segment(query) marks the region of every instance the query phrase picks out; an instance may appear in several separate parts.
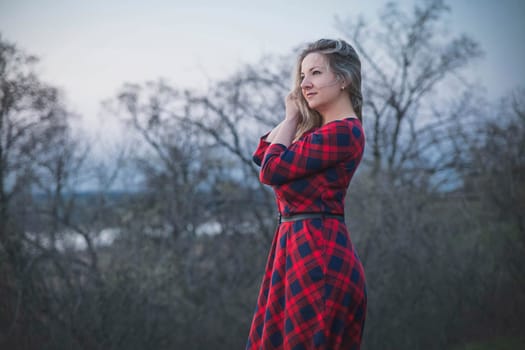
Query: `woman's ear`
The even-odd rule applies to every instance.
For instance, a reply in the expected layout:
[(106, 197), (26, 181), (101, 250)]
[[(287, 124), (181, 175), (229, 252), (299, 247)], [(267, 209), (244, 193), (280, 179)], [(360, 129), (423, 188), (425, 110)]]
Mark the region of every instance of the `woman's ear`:
[(343, 77), (341, 80), (341, 90), (344, 90), (346, 88), (347, 84), (345, 79)]

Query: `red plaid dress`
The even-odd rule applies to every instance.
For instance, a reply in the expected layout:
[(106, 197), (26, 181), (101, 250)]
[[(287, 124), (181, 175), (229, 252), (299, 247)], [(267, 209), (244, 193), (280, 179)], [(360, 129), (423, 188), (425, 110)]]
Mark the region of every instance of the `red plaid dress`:
[[(270, 349), (307, 350), (311, 349), (340, 350), (359, 349), (365, 322), (367, 299), (364, 270), (343, 219), (330, 217), (326, 218), (313, 218), (281, 223), (274, 235), (252, 322), (246, 349)], [(262, 137), (253, 157), (255, 163), (261, 166), (260, 181), (272, 186), (275, 191), (279, 212), (284, 216), (308, 212), (328, 212), (338, 214), (344, 214), (344, 198), (351, 179), (361, 160), (365, 143), (365, 137), (360, 120), (353, 117), (334, 121), (308, 132), (288, 147), (280, 144), (269, 144), (265, 139), (267, 134)]]

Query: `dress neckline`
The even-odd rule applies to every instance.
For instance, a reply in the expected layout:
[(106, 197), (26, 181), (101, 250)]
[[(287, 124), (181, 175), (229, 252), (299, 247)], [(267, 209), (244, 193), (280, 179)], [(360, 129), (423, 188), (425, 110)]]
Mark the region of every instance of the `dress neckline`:
[(346, 117), (339, 119), (335, 119), (330, 121), (326, 123), (321, 125), (320, 128), (321, 128), (333, 122), (348, 120), (355, 119), (360, 121), (358, 117), (354, 116), (348, 116), (350, 117)]
[(360, 119), (359, 118), (354, 116), (349, 116), (351, 117), (340, 118), (342, 119), (336, 119), (329, 122), (318, 127), (314, 127), (304, 132), (298, 140), (292, 142), (292, 143), (297, 141), (308, 134), (312, 133), (318, 130), (331, 123), (339, 121), (342, 121), (355, 119), (359, 121), (360, 123)]

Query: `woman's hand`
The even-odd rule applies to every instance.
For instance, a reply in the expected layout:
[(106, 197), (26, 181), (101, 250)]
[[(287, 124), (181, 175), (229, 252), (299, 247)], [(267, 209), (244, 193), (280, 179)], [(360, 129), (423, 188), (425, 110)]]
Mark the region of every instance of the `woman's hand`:
[(298, 97), (295, 91), (291, 91), (287, 96), (285, 100), (285, 107), (286, 109), (285, 118), (270, 134), (267, 138), (267, 140), (271, 140), (272, 143), (278, 143), (283, 145), (287, 147), (291, 144), (296, 132), (297, 126), (300, 120), (301, 120), (301, 116), (298, 105), (297, 100)]
[(301, 116), (300, 111), (298, 105), (299, 93), (301, 93), (297, 90), (293, 90), (287, 94), (285, 101), (285, 107), (286, 111), (285, 115), (285, 119), (291, 120), (297, 122), (299, 122), (301, 118), (299, 117)]

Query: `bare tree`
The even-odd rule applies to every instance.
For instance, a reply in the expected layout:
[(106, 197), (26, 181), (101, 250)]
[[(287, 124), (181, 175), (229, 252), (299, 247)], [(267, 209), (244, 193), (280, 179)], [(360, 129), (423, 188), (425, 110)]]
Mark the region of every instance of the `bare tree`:
[(35, 57), (25, 54), (14, 45), (0, 38), (0, 130), (1, 134), (0, 151), (0, 243), (7, 250), (16, 229), (11, 219), (14, 209), (11, 204), (15, 197), (27, 191), (31, 191), (36, 175), (35, 169), (39, 161), (43, 160), (54, 145), (54, 141), (61, 137), (67, 127), (67, 119), (69, 115), (62, 104), (57, 90), (41, 82), (33, 72), (33, 67), (37, 60)]
[(256, 222), (257, 231), (261, 232), (269, 242), (273, 234), (276, 214), (274, 207), (274, 201), (272, 192), (258, 181), (258, 169), (252, 160), (252, 154), (255, 149), (260, 136), (278, 124), (284, 113), (284, 99), (290, 88), (291, 57), (263, 57), (257, 64), (245, 66), (228, 79), (213, 84), (207, 93), (190, 92), (186, 96), (186, 107), (185, 114), (175, 116), (188, 125), (192, 125), (213, 140), (216, 148), (224, 152), (224, 157), (228, 157), (235, 166), (238, 174), (235, 180), (247, 190), (243, 192), (229, 190), (216, 192), (216, 195), (226, 201), (223, 207), (225, 213), (235, 210), (237, 214), (234, 218), (228, 215), (223, 219), (231, 222), (230, 228), (235, 230), (235, 226), (246, 231), (247, 227), (238, 226), (240, 221)]
[[(443, 16), (450, 9), (443, 0), (424, 0), (415, 5), (412, 15), (403, 12), (395, 2), (388, 3), (382, 11), (379, 19), (382, 25), (371, 27), (364, 20), (338, 19), (338, 27), (354, 44), (362, 59), (364, 76), (363, 81), (366, 126), (369, 131), (368, 143), (371, 148), (371, 161), (364, 160), (371, 166), (374, 176), (385, 171), (396, 181), (400, 182), (400, 169), (405, 176), (404, 182), (414, 182), (419, 173), (434, 174), (449, 169), (454, 162), (454, 152), (448, 152), (449, 126), (456, 126), (457, 119), (465, 109), (464, 103), (450, 102), (468, 92), (468, 86), (458, 74), (475, 59), (483, 55), (479, 45), (465, 34), (449, 40), (443, 27)], [(459, 79), (462, 84), (450, 92), (451, 78)], [(434, 159), (430, 157), (436, 153), (445, 155)], [(446, 99), (438, 98), (444, 91)]]
[(464, 188), (466, 195), (480, 203), (484, 222), (488, 225), (492, 223), (504, 224), (504, 226), (495, 227), (493, 233), (497, 242), (503, 242), (505, 254), (500, 258), (508, 263), (501, 267), (512, 276), (523, 296), (525, 296), (525, 271), (523, 261), (525, 254), (525, 157), (523, 153), (525, 146), (525, 89), (522, 87), (515, 90), (498, 105), (495, 117), (478, 124), (474, 136), (466, 143), (468, 155), (464, 166), (460, 169), (464, 183)]
[(75, 185), (71, 182), (79, 175), (87, 150), (71, 139), (69, 120), (74, 117), (63, 105), (61, 95), (57, 89), (42, 82), (34, 72), (37, 59), (25, 53), (14, 45), (0, 38), (0, 255), (2, 275), (0, 279), (0, 288), (8, 306), (1, 314), (7, 329), (0, 334), (0, 343), (12, 346), (27, 336), (27, 344), (37, 343), (44, 332), (31, 332), (37, 329), (50, 329), (59, 324), (68, 324), (60, 315), (74, 311), (68, 303), (62, 305), (60, 296), (68, 293), (79, 294), (74, 281), (77, 268), (85, 269), (90, 266), (78, 257), (62, 255), (57, 245), (73, 214), (74, 197), (67, 194)]
[(172, 115), (184, 110), (184, 92), (178, 91), (162, 81), (145, 83), (144, 86), (128, 84), (123, 87), (116, 100), (106, 102), (106, 107), (128, 127), (129, 137), (135, 140), (135, 148), (131, 156), (142, 175), (142, 182), (137, 189), (146, 194), (142, 217), (147, 219), (149, 226), (159, 233), (168, 232), (174, 239), (184, 235), (194, 235), (196, 228), (202, 220), (206, 221), (206, 197), (202, 194), (211, 187), (210, 183), (220, 170), (220, 164), (213, 159), (214, 154), (207, 139), (203, 137), (190, 125), (184, 125)]

